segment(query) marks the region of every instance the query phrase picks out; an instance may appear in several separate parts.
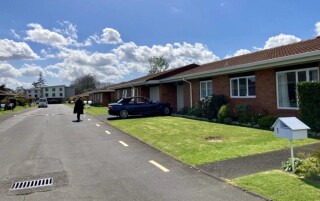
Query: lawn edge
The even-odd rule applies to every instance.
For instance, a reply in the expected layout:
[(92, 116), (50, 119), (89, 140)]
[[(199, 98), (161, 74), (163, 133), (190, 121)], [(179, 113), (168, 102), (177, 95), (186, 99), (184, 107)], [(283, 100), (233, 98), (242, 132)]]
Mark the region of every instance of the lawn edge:
[(228, 179), (221, 177), (217, 177), (219, 176), (210, 173), (204, 170), (190, 164), (188, 164), (178, 159), (173, 156), (168, 154), (149, 144), (143, 141), (116, 127), (108, 123), (106, 120), (90, 114), (86, 113), (87, 114), (107, 124), (113, 128), (119, 130), (123, 133), (137, 140), (143, 144), (144, 144), (165, 155), (168, 156), (173, 159), (182, 164), (201, 172), (206, 175), (216, 179), (229, 185), (251, 195), (262, 199), (268, 201), (272, 201), (272, 199), (268, 198), (257, 193), (253, 191), (243, 188), (232, 183)]

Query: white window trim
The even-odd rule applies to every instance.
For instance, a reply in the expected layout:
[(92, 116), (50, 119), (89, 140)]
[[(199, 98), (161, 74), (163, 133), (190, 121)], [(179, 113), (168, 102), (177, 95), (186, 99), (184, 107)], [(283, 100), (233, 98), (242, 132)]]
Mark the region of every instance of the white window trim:
[(207, 85), (210, 81), (212, 89), (212, 94), (206, 94), (207, 95), (203, 97), (207, 97), (210, 96), (214, 93), (213, 92), (212, 80), (207, 80), (205, 81), (200, 81), (200, 99), (204, 99), (202, 97), (202, 92), (201, 85), (202, 83), (206, 83), (206, 93), (207, 93), (208, 85)]
[(294, 70), (290, 70), (284, 71), (276, 72), (276, 85), (277, 101), (277, 109), (292, 110), (297, 110), (300, 108), (298, 107), (280, 107), (279, 104), (279, 99), (278, 82), (278, 74), (284, 73), (295, 72), (296, 80), (297, 82), (298, 80), (298, 72), (306, 71), (307, 72), (306, 75), (307, 82), (311, 82), (307, 80), (311, 79), (310, 78), (309, 75), (309, 71), (312, 70), (318, 70), (318, 80), (319, 78), (319, 67), (309, 67), (311, 68), (306, 68)]
[[(256, 98), (256, 94), (255, 96), (250, 96), (248, 95), (249, 91), (248, 78), (255, 78), (255, 75), (251, 76), (246, 76), (238, 77), (230, 78), (230, 97), (233, 98)], [(245, 96), (240, 96), (240, 88), (239, 79), (241, 79), (242, 78), (246, 78), (246, 79), (247, 95)], [(233, 80), (237, 80), (238, 90), (238, 96), (233, 96), (232, 93), (232, 82)]]

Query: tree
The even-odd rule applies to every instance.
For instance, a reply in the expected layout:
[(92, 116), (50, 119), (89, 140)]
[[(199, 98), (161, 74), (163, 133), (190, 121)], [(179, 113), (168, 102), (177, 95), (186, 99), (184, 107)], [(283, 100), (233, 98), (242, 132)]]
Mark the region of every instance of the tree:
[(162, 56), (158, 57), (154, 56), (150, 58), (149, 57), (149, 61), (148, 59), (151, 69), (149, 70), (149, 74), (152, 74), (165, 71), (169, 66), (169, 60), (165, 58)]
[(40, 70), (39, 75), (39, 77), (37, 81), (36, 81), (31, 84), (35, 87), (33, 88), (40, 88), (40, 97), (42, 97), (42, 93), (41, 89), (44, 84), (45, 86), (45, 82), (46, 82), (43, 76), (43, 74)]
[(99, 82), (94, 75), (87, 74), (87, 75), (82, 76), (77, 78), (73, 81), (71, 82), (70, 86), (75, 88), (75, 92), (76, 96), (78, 94), (84, 93), (84, 92), (96, 89), (99, 84)]

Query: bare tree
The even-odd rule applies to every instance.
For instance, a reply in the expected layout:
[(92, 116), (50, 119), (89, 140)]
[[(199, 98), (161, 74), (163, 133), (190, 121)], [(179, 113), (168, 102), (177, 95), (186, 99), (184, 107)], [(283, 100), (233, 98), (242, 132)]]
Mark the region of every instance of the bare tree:
[(158, 57), (154, 56), (150, 58), (149, 57), (149, 61), (148, 59), (151, 69), (149, 70), (149, 74), (152, 74), (165, 71), (169, 66), (169, 60), (165, 58), (162, 56)]
[(73, 81), (71, 82), (70, 86), (75, 88), (75, 94), (80, 94), (85, 92), (88, 91), (96, 89), (99, 84), (99, 82), (94, 75), (92, 75), (88, 74), (77, 78)]

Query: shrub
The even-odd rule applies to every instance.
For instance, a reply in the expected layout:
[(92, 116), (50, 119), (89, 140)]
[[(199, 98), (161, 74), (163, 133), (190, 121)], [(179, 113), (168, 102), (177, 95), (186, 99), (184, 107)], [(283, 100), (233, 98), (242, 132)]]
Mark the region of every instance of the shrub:
[(320, 162), (317, 158), (313, 157), (309, 157), (303, 160), (302, 161), (296, 169), (296, 174), (300, 175), (298, 176), (303, 176), (306, 178), (314, 179), (318, 177), (320, 173)]
[(101, 107), (103, 105), (101, 103), (95, 102), (97, 103), (92, 103), (91, 106), (96, 107)]
[(230, 110), (230, 106), (228, 105), (222, 105), (219, 110), (218, 113), (217, 118), (219, 122), (223, 122), (225, 118), (229, 117)]
[(251, 119), (251, 105), (247, 103), (243, 103), (245, 104), (240, 104), (236, 106), (236, 115), (238, 119), (239, 123), (250, 123)]
[(218, 112), (221, 106), (227, 103), (227, 100), (225, 96), (223, 95), (213, 95), (208, 97), (207, 97), (199, 101), (198, 102), (196, 107), (198, 110), (199, 114), (201, 117), (205, 117), (211, 120), (217, 117)]
[(232, 124), (233, 121), (231, 117), (227, 117), (223, 119), (223, 123), (228, 124)]
[[(288, 160), (281, 163), (281, 167), (284, 171), (291, 172), (292, 170), (292, 161), (290, 157)], [(299, 166), (300, 164), (301, 166), (302, 160), (298, 158), (294, 158), (294, 163), (295, 171)]]
[(301, 118), (302, 121), (307, 124), (310, 128), (316, 132), (320, 132), (320, 82), (300, 82), (302, 83), (298, 83), (299, 105), (299, 114)]
[(269, 129), (270, 129), (270, 128), (274, 123), (277, 119), (277, 117), (276, 116), (268, 115), (269, 116), (265, 116), (257, 120), (259, 121), (257, 123), (260, 128)]

